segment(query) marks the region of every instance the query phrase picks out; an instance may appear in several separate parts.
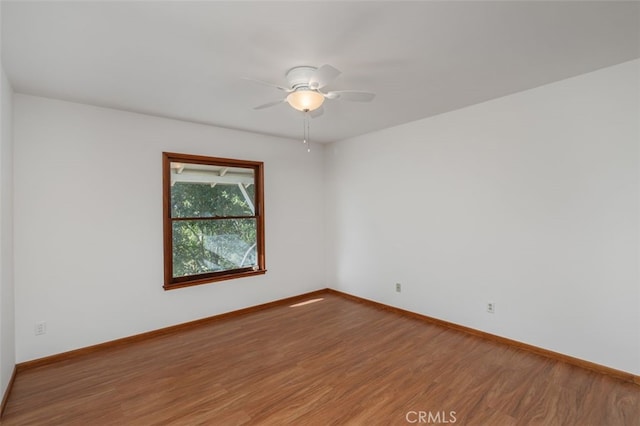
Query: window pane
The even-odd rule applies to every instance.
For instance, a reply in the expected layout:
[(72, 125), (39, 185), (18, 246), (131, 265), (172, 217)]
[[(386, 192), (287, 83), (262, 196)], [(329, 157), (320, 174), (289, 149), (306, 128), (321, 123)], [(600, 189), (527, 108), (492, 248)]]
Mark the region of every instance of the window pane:
[(257, 266), (257, 258), (256, 219), (187, 220), (173, 222), (173, 278), (193, 275), (251, 267)]
[(171, 162), (171, 218), (183, 218), (239, 216), (255, 216), (255, 196), (254, 169)]

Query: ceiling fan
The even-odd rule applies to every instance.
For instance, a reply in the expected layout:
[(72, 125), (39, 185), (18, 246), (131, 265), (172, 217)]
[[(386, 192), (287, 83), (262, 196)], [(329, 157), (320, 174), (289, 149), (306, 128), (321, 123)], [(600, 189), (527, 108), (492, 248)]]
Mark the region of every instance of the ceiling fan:
[(289, 87), (284, 87), (258, 80), (248, 79), (280, 90), (288, 94), (282, 99), (270, 102), (254, 107), (256, 111), (287, 102), (292, 107), (313, 117), (317, 117), (323, 113), (322, 105), (325, 99), (333, 100), (333, 99), (362, 102), (369, 102), (374, 99), (375, 94), (370, 92), (351, 90), (344, 90), (323, 92), (322, 89), (342, 73), (331, 65), (324, 65), (318, 68), (309, 66), (298, 66), (290, 69), (285, 75)]

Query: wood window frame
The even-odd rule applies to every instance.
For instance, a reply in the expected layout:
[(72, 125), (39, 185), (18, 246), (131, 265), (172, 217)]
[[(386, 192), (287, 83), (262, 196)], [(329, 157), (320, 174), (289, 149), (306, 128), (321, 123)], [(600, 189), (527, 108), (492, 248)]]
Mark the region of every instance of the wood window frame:
[[(168, 290), (238, 278), (266, 274), (264, 224), (264, 162), (223, 158), (197, 155), (163, 152), (163, 234), (164, 256), (164, 289)], [(171, 204), (171, 162), (230, 167), (251, 168), (254, 172), (255, 198), (255, 212), (253, 216), (256, 220), (256, 228), (257, 268), (253, 267), (231, 270), (213, 272), (174, 278), (173, 273), (173, 222)]]

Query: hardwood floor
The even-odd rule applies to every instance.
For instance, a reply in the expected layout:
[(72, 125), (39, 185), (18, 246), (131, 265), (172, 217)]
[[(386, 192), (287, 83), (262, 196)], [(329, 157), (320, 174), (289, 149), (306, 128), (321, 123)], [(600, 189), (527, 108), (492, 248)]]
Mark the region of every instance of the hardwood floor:
[(18, 372), (1, 425), (395, 425), (418, 424), (501, 425), (562, 425), (597, 426), (640, 425), (640, 386), (484, 339), (348, 300), (338, 295), (326, 293), (318, 301), (294, 307), (280, 306), (199, 326), (199, 327)]

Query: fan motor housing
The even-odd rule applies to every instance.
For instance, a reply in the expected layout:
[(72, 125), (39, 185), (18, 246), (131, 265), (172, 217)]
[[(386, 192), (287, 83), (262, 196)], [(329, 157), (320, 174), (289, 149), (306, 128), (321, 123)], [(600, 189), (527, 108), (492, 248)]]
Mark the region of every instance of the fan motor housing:
[(308, 87), (310, 80), (317, 68), (309, 66), (299, 66), (290, 69), (286, 74), (286, 78), (288, 82), (291, 89), (296, 89), (302, 87)]

